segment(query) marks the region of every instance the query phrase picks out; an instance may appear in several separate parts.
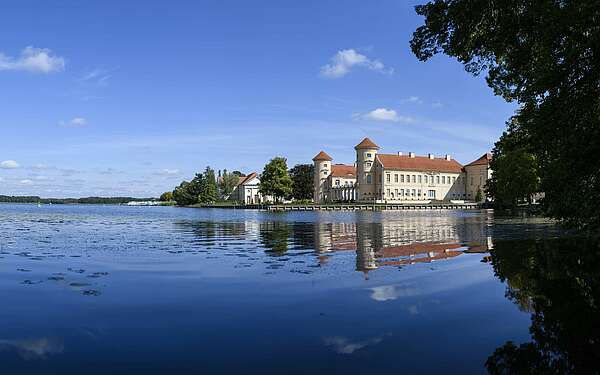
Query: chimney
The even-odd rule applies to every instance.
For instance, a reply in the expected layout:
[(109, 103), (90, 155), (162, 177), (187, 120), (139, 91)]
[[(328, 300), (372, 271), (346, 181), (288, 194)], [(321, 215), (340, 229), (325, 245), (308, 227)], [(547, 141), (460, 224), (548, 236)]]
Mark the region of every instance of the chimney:
[(413, 152), (409, 152), (409, 157), (411, 158), (415, 158), (415, 153)]
[(430, 153), (428, 155), (429, 159), (433, 159), (432, 160), (435, 158), (434, 154)]
[(451, 155), (447, 154), (446, 153), (445, 158), (448, 162), (449, 161), (451, 160)]
[(398, 156), (402, 156), (403, 154), (404, 153), (400, 151), (396, 154), (398, 154)]

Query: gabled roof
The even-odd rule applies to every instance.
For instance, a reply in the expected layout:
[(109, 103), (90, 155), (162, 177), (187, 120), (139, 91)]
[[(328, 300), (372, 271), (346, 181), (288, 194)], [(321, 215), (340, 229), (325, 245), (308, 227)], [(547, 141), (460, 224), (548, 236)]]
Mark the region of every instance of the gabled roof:
[(359, 144), (355, 146), (355, 148), (356, 150), (361, 149), (377, 149), (381, 148), (368, 138), (364, 138)]
[(332, 164), (331, 176), (335, 177), (350, 178), (356, 178), (356, 169), (354, 165), (334, 164), (333, 166)]
[(250, 175), (240, 177), (238, 183), (238, 185), (242, 185), (247, 183), (253, 179), (254, 178), (258, 176), (256, 172), (253, 172), (249, 174)]
[(488, 152), (476, 160), (466, 165), (466, 166), (485, 165), (489, 164), (492, 158), (492, 154)]
[(311, 160), (316, 161), (329, 161), (333, 160), (331, 156), (330, 156), (326, 153), (323, 151), (321, 151)]
[(437, 158), (431, 159), (426, 156), (419, 156), (411, 157), (408, 155), (384, 154), (378, 154), (376, 157), (385, 169), (420, 171), (430, 171), (452, 173), (461, 173), (463, 166), (454, 159), (448, 160), (444, 158)]

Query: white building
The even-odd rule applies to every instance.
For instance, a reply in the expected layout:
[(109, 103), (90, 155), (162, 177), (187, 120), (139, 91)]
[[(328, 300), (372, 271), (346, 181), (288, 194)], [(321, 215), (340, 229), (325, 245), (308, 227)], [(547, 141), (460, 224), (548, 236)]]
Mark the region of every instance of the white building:
[(356, 161), (354, 165), (332, 164), (333, 159), (326, 153), (322, 151), (312, 159), (315, 165), (314, 184), (314, 199), (316, 203), (343, 201), (376, 202), (381, 203), (425, 203), (433, 201), (467, 200), (474, 201), (478, 191), (482, 192), (482, 201), (486, 198), (483, 189), (492, 172), (489, 167), (492, 155), (488, 153), (473, 162), (464, 166), (447, 154), (441, 157), (430, 154), (426, 156), (418, 156), (411, 152), (407, 153), (385, 154), (379, 152), (380, 148), (367, 137), (355, 147)]
[(259, 190), (260, 179), (257, 173), (253, 172), (246, 176), (241, 176), (237, 184), (229, 198), (229, 200), (233, 200), (238, 202), (242, 204), (259, 204), (269, 202), (271, 201), (270, 197), (263, 197)]

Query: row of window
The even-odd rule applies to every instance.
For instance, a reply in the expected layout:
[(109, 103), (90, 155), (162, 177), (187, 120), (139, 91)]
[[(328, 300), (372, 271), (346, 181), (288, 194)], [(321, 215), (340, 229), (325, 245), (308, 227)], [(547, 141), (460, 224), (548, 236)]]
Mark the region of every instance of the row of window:
[[(394, 198), (409, 197), (426, 197), (432, 199), (436, 199), (436, 190), (430, 190), (422, 193), (422, 189), (394, 189), (393, 191), (390, 189), (386, 189), (386, 197)], [(453, 193), (452, 196), (454, 198), (461, 198), (461, 193)], [(465, 196), (465, 194), (462, 194), (463, 199)]]
[[(458, 177), (442, 176), (437, 176), (400, 174), (394, 174), (394, 183), (422, 183), (441, 184), (445, 185), (454, 184)], [(392, 174), (386, 172), (385, 179), (387, 183), (391, 183), (392, 178)], [(460, 183), (460, 176), (459, 178), (458, 178)]]

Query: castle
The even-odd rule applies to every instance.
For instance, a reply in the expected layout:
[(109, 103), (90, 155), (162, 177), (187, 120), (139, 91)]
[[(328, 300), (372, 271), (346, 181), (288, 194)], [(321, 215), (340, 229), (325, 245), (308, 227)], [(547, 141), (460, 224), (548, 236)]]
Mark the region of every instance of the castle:
[(314, 165), (314, 203), (349, 202), (398, 203), (408, 202), (415, 203), (427, 203), (433, 201), (469, 201), (485, 201), (484, 185), (493, 173), (490, 168), (491, 154), (487, 153), (476, 160), (464, 166), (449, 156), (437, 157), (432, 154), (425, 156), (416, 156), (413, 152), (392, 154), (379, 153), (380, 147), (368, 138), (364, 138), (356, 147), (356, 161), (354, 165), (332, 164), (333, 158), (323, 151), (319, 152), (313, 159)]

